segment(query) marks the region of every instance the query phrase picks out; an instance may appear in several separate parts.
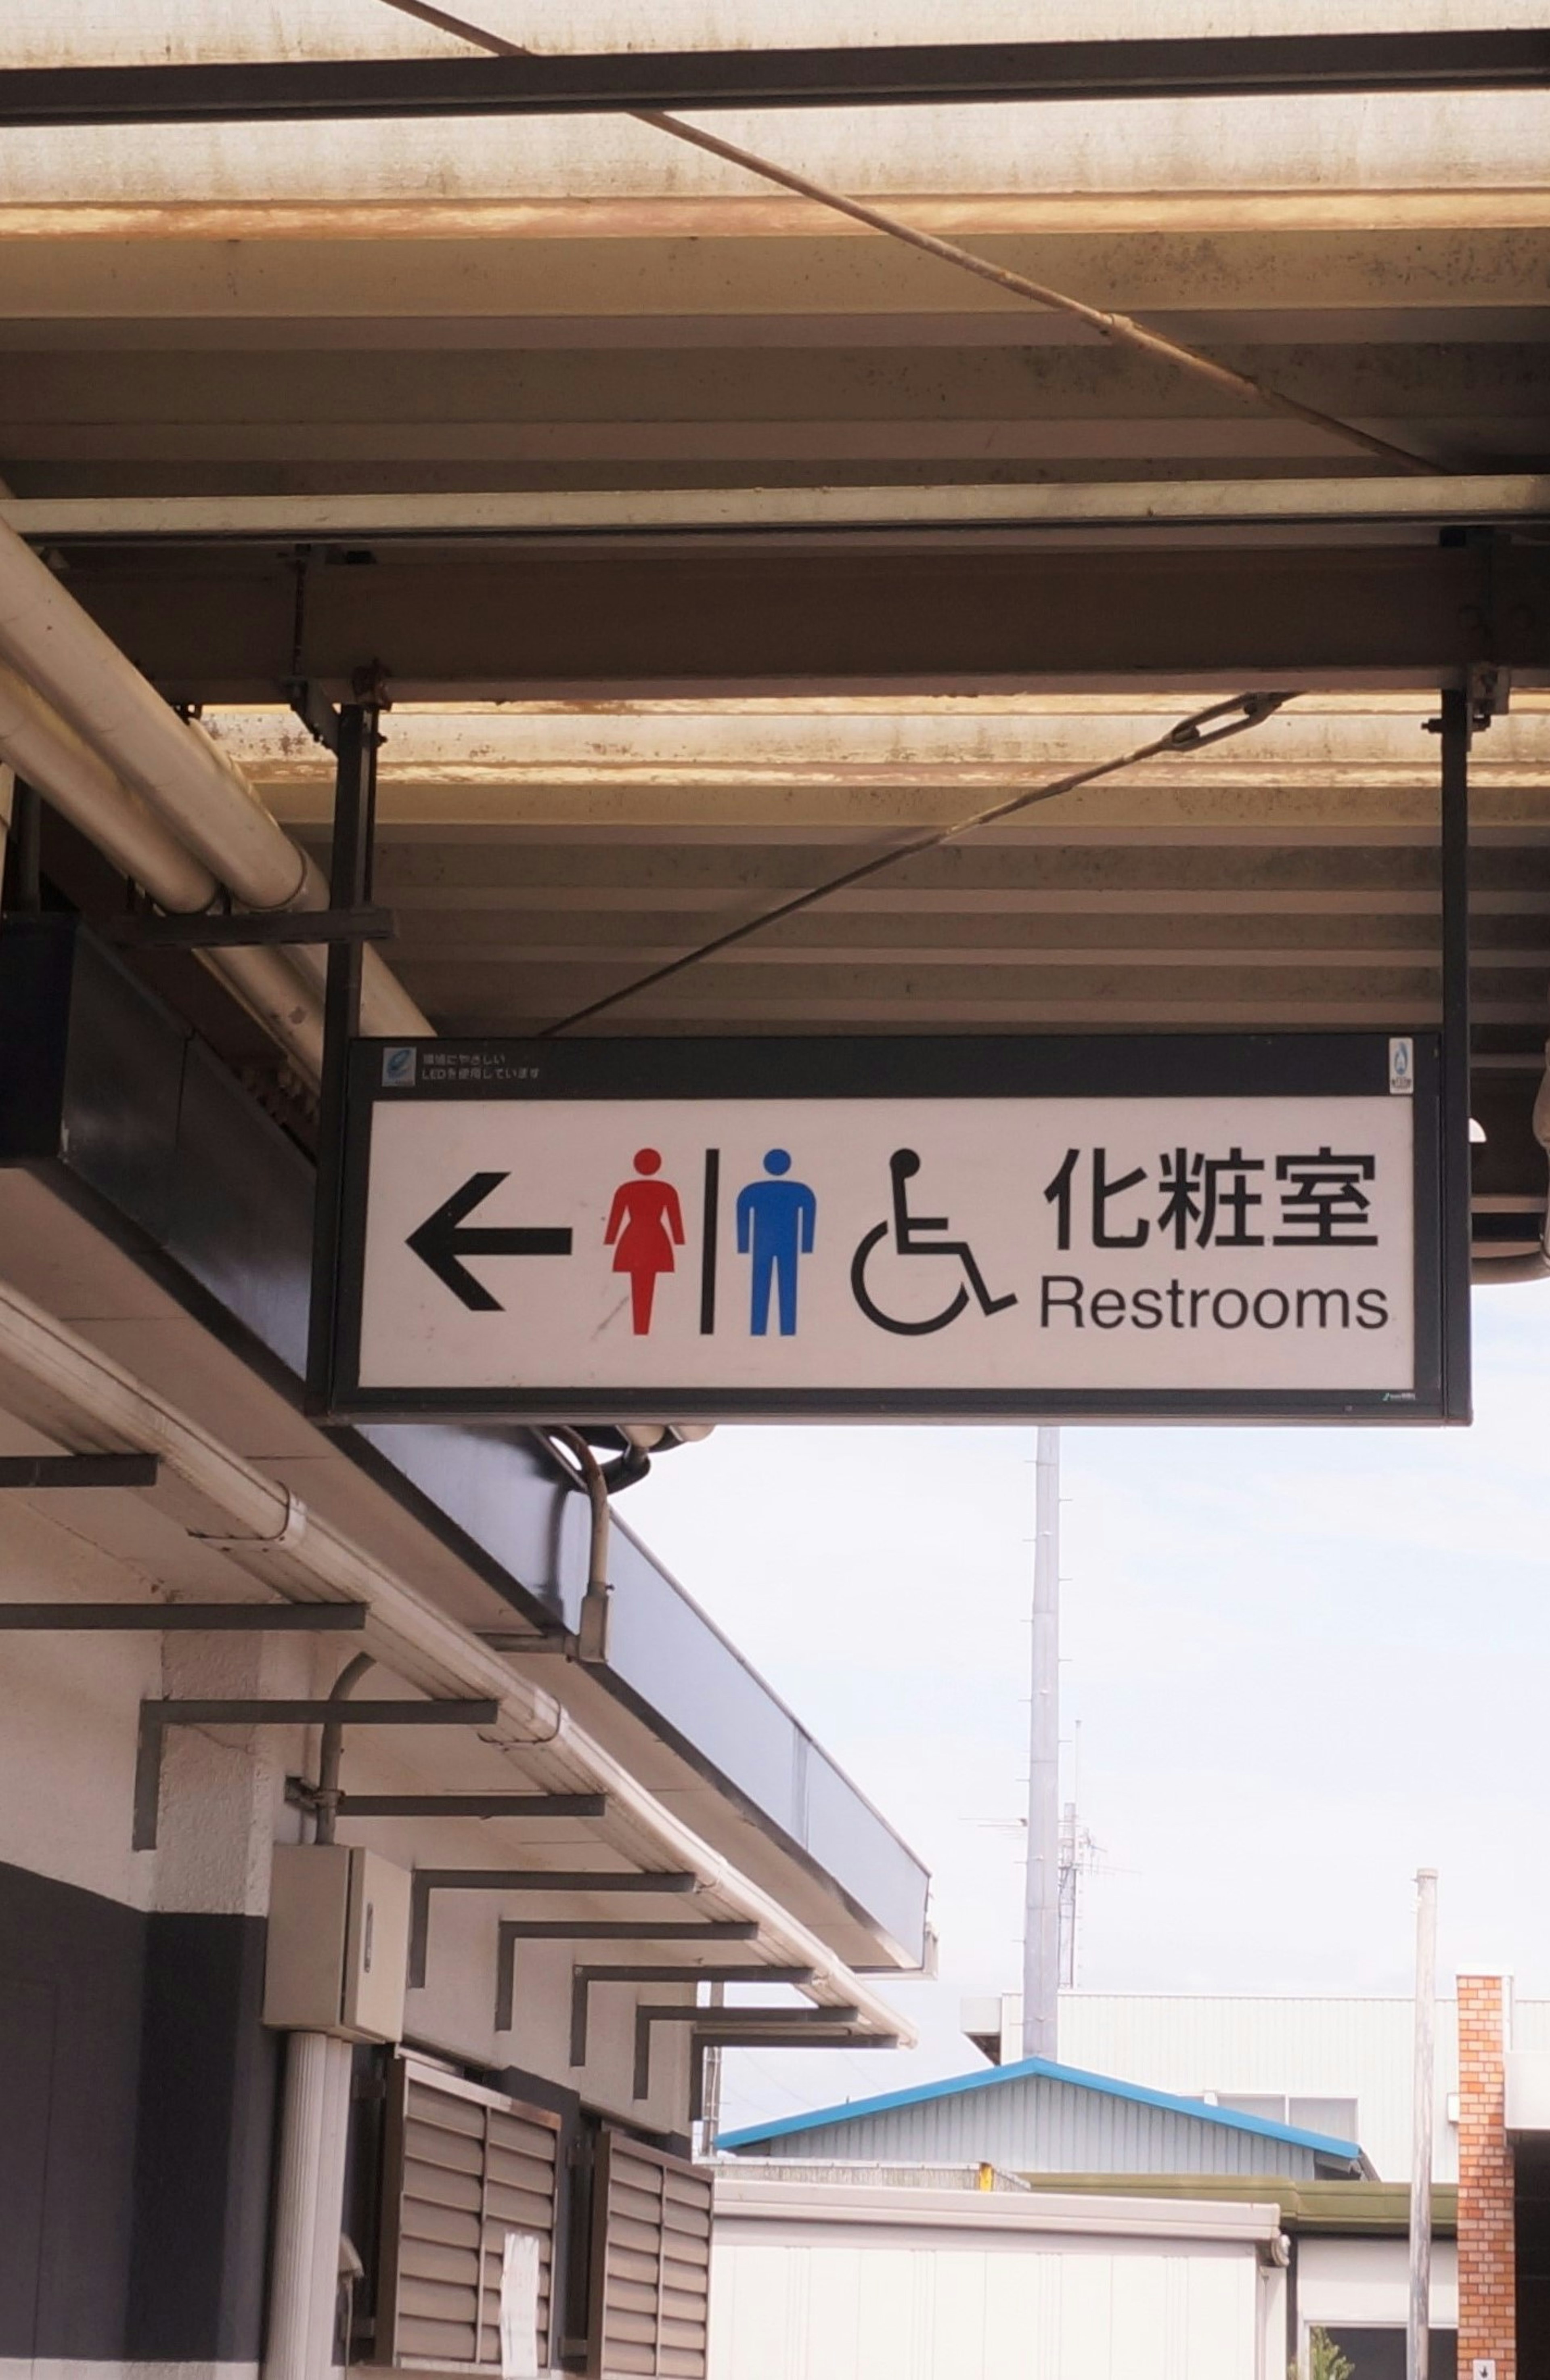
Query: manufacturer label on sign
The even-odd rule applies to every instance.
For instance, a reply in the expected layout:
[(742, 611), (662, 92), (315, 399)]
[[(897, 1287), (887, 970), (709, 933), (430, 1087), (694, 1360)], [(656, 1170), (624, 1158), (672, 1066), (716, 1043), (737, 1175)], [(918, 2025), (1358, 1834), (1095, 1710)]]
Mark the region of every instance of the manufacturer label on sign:
[(361, 1044), (355, 1056), (337, 1408), (354, 1411), (444, 1411), (610, 1420), (740, 1414), (1435, 1413), (1441, 1281), (1435, 1210), (1436, 1055), (1426, 1036), (1135, 1041)]

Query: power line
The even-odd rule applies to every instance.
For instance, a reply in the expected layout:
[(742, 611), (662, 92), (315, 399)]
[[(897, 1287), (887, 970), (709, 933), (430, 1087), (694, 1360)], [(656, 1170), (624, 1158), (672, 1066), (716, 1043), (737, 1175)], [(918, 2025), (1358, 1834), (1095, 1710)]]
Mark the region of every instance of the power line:
[(552, 1038), (611, 1009), (780, 921), (804, 912), (833, 893), (878, 875), (909, 858), (938, 849), (950, 842), (1149, 759), (1169, 753), (1193, 753), (1257, 726), (1291, 698), (1290, 693), (1254, 692), (1214, 703), (1177, 722), (1162, 735), (1112, 758), (1072, 772), (1049, 785), (1027, 790), (938, 830), (898, 843), (780, 903), (592, 1002), (544, 1029), (537, 1038)]

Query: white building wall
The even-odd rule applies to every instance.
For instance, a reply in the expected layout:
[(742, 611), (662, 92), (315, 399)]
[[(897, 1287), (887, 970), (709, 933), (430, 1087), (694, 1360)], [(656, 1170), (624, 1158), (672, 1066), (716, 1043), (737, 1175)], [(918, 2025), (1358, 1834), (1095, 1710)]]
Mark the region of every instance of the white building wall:
[(1258, 2252), (1253, 2242), (1169, 2241), (1001, 2234), (971, 2240), (913, 2227), (902, 2234), (850, 2223), (769, 2226), (719, 2220), (713, 2248), (709, 2380), (1266, 2380), (1281, 2369), (1285, 2313), (1279, 2292), (1262, 2287)]
[[(1411, 2127), (1412, 2004), (1408, 1998), (1096, 1994), (1077, 1991), (1060, 1998), (1060, 2062), (1183, 2095), (1261, 2093), (1356, 2099), (1360, 2143), (1382, 2180), (1409, 2179)], [(1458, 2179), (1458, 2138), (1447, 2110), (1458, 2087), (1457, 2007), (1450, 1998), (1437, 2006), (1434, 2178), (1444, 2182)], [(1516, 1999), (1513, 2021), (1514, 2046), (1550, 2049), (1550, 2001)], [(1002, 2037), (1015, 2058), (1021, 2015), (1018, 1995), (1002, 1998)]]
[[(299, 1831), (282, 1797), (287, 1755), (296, 1766), (302, 1740), (296, 1731), (177, 1729), (166, 1734), (158, 1849), (140, 1853), (130, 1847), (139, 1702), (146, 1697), (307, 1695), (327, 1690), (329, 1655), (309, 1639), (40, 1632), (6, 1634), (0, 1667), (0, 1861), (137, 1909), (260, 1914), (268, 1903), (268, 1847)], [(134, 1555), (117, 1559), (94, 1545), (65, 1519), (67, 1493), (52, 1499), (60, 1519), (13, 1493), (3, 1512), (6, 1599), (18, 1602), (151, 1601), (152, 1585), (196, 1597), (227, 1566), (189, 1539), (188, 1532), (127, 1494), (114, 1499)]]
[[(1409, 2251), (1405, 2239), (1326, 2239), (1307, 2235), (1299, 2241), (1297, 2255), (1297, 2298), (1299, 2321), (1304, 2330), (1314, 2325), (1403, 2327), (1407, 2319), (1409, 2297)], [(1458, 2327), (1458, 2265), (1456, 2242), (1437, 2240), (1433, 2247), (1431, 2323), (1435, 2330)]]

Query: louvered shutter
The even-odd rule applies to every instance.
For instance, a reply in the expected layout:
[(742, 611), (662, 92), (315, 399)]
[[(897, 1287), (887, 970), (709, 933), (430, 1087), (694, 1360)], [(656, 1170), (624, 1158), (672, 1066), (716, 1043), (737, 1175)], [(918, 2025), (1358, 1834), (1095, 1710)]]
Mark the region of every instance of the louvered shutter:
[(698, 2168), (607, 2130), (599, 2140), (594, 2191), (587, 2362), (588, 2380), (622, 2380), (624, 2375), (653, 2375), (653, 2380), (706, 2380), (712, 2190), (709, 2175)]
[(395, 2060), (389, 2103), (384, 2179), (380, 2297), (374, 2361), (387, 2364), (499, 2371), (501, 2284), (505, 2235), (513, 2230), (535, 2234), (539, 2241), (539, 2366), (546, 2370), (550, 2362), (553, 2264), (560, 2162), (560, 2117), (403, 2058)]

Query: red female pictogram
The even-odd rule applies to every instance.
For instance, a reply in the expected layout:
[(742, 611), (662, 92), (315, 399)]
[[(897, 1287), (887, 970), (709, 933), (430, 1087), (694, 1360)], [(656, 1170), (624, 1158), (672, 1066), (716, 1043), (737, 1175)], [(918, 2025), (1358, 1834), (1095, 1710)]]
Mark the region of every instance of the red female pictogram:
[(684, 1231), (679, 1196), (672, 1184), (656, 1180), (663, 1160), (655, 1148), (637, 1149), (633, 1160), (638, 1176), (620, 1185), (613, 1196), (604, 1243), (615, 1249), (612, 1270), (631, 1277), (633, 1332), (638, 1336), (649, 1333), (657, 1277), (675, 1269), (674, 1247), (684, 1245)]

